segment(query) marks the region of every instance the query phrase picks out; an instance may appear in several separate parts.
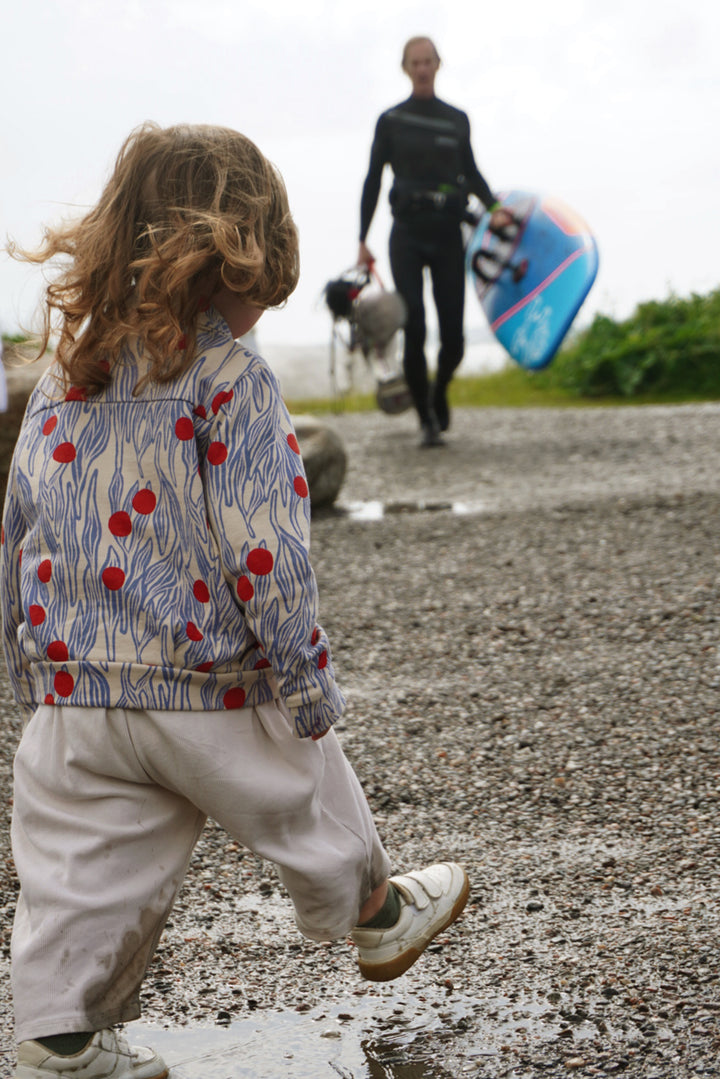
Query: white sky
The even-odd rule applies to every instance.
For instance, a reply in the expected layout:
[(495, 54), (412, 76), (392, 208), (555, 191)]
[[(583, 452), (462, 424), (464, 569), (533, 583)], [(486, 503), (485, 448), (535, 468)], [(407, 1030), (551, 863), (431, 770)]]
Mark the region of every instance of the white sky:
[[(206, 122), (233, 126), (251, 137), (283, 173), (301, 236), (302, 281), (283, 312), (266, 314), (258, 329), (261, 341), (309, 345), (327, 341), (330, 322), (320, 295), (326, 282), (352, 266), (356, 257), (360, 194), (377, 115), (409, 94), (409, 84), (399, 68), (402, 45), (414, 33), (433, 36), (444, 61), (435, 86), (439, 96), (469, 112), (476, 160), (491, 186), (541, 191), (563, 198), (585, 217), (598, 238), (601, 269), (581, 317), (584, 323), (598, 310), (623, 318), (641, 301), (714, 288), (720, 284), (720, 218), (717, 201), (720, 174), (720, 5), (704, 0), (517, 0), (511, 5), (466, 0), (363, 0), (356, 4), (327, 0), (233, 0), (126, 0), (27, 0), (4, 6), (0, 71), (0, 231), (29, 246), (38, 241), (42, 225), (93, 204), (124, 138), (138, 122)], [(0, 326), (12, 332), (31, 318), (39, 290), (38, 271), (10, 262), (0, 256)], [(387, 257), (387, 177), (369, 239), (386, 285), (392, 284)], [(473, 295), (468, 294), (466, 329), (484, 326), (484, 317)]]

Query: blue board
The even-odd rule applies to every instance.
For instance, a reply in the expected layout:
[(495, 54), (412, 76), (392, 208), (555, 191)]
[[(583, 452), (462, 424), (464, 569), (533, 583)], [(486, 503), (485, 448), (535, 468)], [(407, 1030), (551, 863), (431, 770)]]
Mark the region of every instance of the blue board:
[(489, 228), (490, 214), (484, 213), (467, 244), (467, 269), (494, 335), (515, 361), (525, 368), (536, 370), (547, 366), (554, 356), (594, 282), (598, 267), (597, 244), (587, 225), (575, 211), (555, 198), (513, 190), (500, 195), (501, 204), (512, 211), (516, 222), (499, 234)]

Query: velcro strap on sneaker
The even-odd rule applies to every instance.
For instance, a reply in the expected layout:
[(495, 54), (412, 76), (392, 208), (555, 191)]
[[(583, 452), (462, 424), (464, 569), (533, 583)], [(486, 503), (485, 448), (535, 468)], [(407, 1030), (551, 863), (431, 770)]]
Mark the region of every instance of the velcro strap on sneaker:
[(407, 902), (414, 904), (417, 909), (422, 910), (428, 906), (432, 899), (437, 899), (443, 894), (443, 888), (440, 882), (434, 879), (425, 870), (421, 875), (412, 870), (409, 874), (390, 878), (393, 884), (404, 897)]

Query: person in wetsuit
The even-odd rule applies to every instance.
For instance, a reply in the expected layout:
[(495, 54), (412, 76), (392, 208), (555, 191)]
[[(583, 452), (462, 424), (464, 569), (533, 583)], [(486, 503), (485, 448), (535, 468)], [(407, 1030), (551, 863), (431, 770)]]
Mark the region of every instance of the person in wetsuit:
[[(426, 37), (414, 37), (405, 44), (401, 66), (412, 82), (412, 96), (379, 116), (371, 150), (369, 169), (362, 189), (360, 243), (357, 265), (370, 266), (376, 260), (365, 243), (379, 196), (384, 165), (390, 164), (394, 175), (390, 198), (393, 222), (390, 238), (390, 261), (395, 286), (408, 307), (403, 361), (405, 377), (422, 427), (422, 446), (442, 445), (442, 434), (451, 424), (446, 390), (464, 354), (463, 326), (465, 281), (464, 248), (460, 222), (467, 219), (467, 196), (474, 193), (493, 214), (492, 227), (502, 228), (512, 221), (509, 211), (502, 209), (475, 163), (470, 141), (470, 126), (467, 114), (434, 96), (434, 82), (441, 62), (433, 41)], [(426, 265), (430, 271), (441, 340), (435, 382), (430, 385), (425, 354), (426, 323), (423, 296), (423, 272)]]

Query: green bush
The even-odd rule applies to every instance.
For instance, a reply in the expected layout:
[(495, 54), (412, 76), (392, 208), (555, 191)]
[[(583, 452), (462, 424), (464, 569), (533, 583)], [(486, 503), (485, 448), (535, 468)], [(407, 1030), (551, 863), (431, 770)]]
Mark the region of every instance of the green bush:
[(666, 302), (651, 301), (640, 305), (629, 319), (618, 323), (605, 315), (597, 315), (591, 325), (564, 347), (540, 379), (545, 386), (562, 388), (579, 395), (592, 397), (611, 396), (631, 397), (649, 394), (682, 394), (712, 397), (720, 396), (720, 288), (704, 296), (694, 294), (685, 300), (672, 295)]

